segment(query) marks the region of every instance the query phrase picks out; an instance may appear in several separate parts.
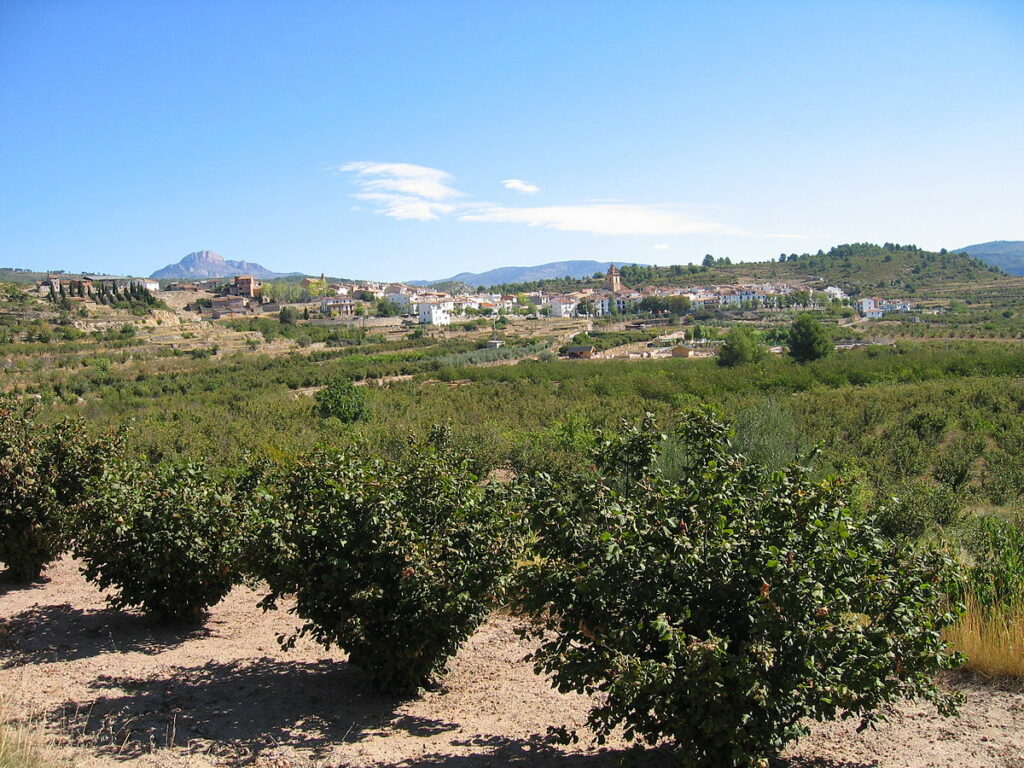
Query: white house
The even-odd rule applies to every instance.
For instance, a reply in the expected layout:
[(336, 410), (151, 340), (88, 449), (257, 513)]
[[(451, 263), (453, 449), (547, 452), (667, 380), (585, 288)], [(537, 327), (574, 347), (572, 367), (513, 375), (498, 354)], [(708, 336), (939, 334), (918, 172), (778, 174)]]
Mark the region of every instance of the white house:
[(352, 316), (354, 312), (354, 303), (352, 298), (348, 296), (337, 295), (333, 296), (324, 297), (321, 302), (321, 312), (326, 315), (334, 313), (344, 316)]
[(452, 307), (450, 302), (421, 302), (418, 306), (418, 311), (419, 321), (421, 324), (442, 325), (450, 325), (451, 321), (451, 311)]
[(622, 314), (626, 313), (630, 307), (636, 305), (641, 299), (640, 294), (610, 294), (594, 299), (595, 307), (595, 314), (599, 316), (611, 314), (613, 311)]
[(576, 299), (569, 297), (556, 297), (550, 299), (549, 302), (552, 317), (571, 317), (575, 315), (577, 309), (578, 303)]
[(130, 283), (134, 286), (140, 286), (146, 290), (152, 292), (156, 292), (160, 290), (159, 282), (155, 279), (141, 278), (139, 279), (133, 279)]
[(876, 310), (875, 298), (863, 298), (856, 301), (856, 308), (859, 313), (866, 316), (868, 312)]
[(844, 300), (848, 298), (847, 294), (843, 290), (836, 286), (827, 286), (823, 292), (826, 293), (832, 299)]

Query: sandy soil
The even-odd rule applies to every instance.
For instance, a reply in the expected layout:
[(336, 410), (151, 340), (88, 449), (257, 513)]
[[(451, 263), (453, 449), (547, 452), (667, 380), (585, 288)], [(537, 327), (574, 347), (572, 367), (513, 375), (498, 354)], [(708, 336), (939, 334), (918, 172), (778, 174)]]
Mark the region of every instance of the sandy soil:
[[(285, 612), (262, 614), (255, 606), (258, 595), (240, 587), (214, 609), (203, 628), (175, 631), (156, 628), (137, 615), (107, 609), (101, 594), (81, 579), (73, 562), (66, 559), (48, 571), (50, 582), (25, 588), (0, 587), (0, 685), (24, 717), (44, 717), (73, 747), (66, 750), (84, 768), (195, 768), (252, 764), (262, 768), (321, 766), (446, 766), (503, 766), (589, 768), (624, 765), (643, 768), (673, 764), (672, 754), (665, 749), (634, 753), (617, 741), (600, 748), (585, 742), (569, 749), (544, 744), (543, 735), (549, 725), (582, 725), (588, 700), (556, 693), (521, 660), (529, 649), (514, 633), (513, 619), (499, 615), (487, 623), (460, 652), (441, 688), (407, 701), (377, 695), (359, 671), (344, 664), (344, 656), (303, 641), (287, 654), (279, 649), (275, 635), (292, 631), (296, 620)], [(923, 706), (908, 705), (895, 713), (893, 722), (858, 736), (852, 724), (827, 724), (788, 750), (780, 765), (790, 768), (833, 768), (950, 766), (1024, 768), (1024, 694), (961, 679), (953, 682), (968, 697), (961, 719), (945, 720)]]

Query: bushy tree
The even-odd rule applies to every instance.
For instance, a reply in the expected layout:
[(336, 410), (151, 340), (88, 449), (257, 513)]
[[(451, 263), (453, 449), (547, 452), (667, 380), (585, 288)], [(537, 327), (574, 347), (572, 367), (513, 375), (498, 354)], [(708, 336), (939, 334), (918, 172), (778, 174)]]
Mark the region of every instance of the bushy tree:
[(337, 645), (349, 653), (349, 661), (365, 670), (383, 690), (409, 690), (425, 683), (444, 669), (448, 659), (485, 618), (519, 551), (521, 516), (512, 504), (515, 487), (483, 483), (449, 447), (443, 434), (435, 434), (430, 443), (414, 446), (403, 460), (384, 462), (359, 452), (321, 451), (301, 458), (269, 487), (270, 509), (265, 529), (258, 537), (254, 570), (268, 582), (271, 592), (263, 607), (272, 608), (283, 595), (295, 595), (294, 611), (305, 623), (297, 635), (308, 635), (325, 646)]
[(805, 313), (797, 317), (790, 328), (788, 340), (790, 355), (797, 361), (802, 363), (817, 360), (825, 357), (832, 353), (834, 346), (830, 333), (824, 325), (809, 314)]
[(348, 379), (337, 378), (316, 394), (316, 408), (319, 415), (324, 418), (335, 418), (344, 423), (352, 423), (364, 418), (369, 414), (365, 400), (365, 393)]
[(600, 741), (621, 725), (627, 738), (653, 742), (666, 737), (677, 745), (682, 766), (759, 764), (806, 731), (803, 721), (855, 717), (865, 726), (882, 717), (883, 706), (900, 698), (921, 697), (950, 713), (956, 701), (936, 688), (934, 672), (960, 662), (941, 641), (942, 630), (955, 620), (942, 589), (950, 562), (935, 552), (916, 553), (879, 535), (870, 518), (851, 508), (839, 481), (811, 482), (799, 467), (770, 474), (731, 451), (727, 428), (709, 411), (694, 411), (678, 435), (687, 447), (684, 474), (678, 483), (661, 479), (652, 468), (661, 437), (651, 419), (597, 446), (594, 464), (567, 477), (540, 477), (533, 506), (536, 556), (522, 572), (523, 605), (537, 617), (541, 644), (533, 656), (537, 671), (550, 674), (557, 689), (600, 695), (587, 720)]
[(761, 361), (768, 352), (763, 344), (755, 336), (752, 328), (747, 325), (736, 325), (731, 328), (718, 352), (717, 361), (719, 365), (731, 367), (742, 364)]
[(247, 501), (232, 485), (212, 479), (207, 468), (197, 463), (150, 466), (132, 460), (113, 463), (92, 489), (74, 545), (74, 553), (82, 562), (83, 574), (100, 588), (113, 591), (108, 600), (116, 608), (137, 607), (160, 622), (195, 622), (211, 606), (220, 601), (240, 579), (238, 560), (246, 518)]
[(101, 473), (106, 458), (119, 450), (120, 438), (112, 435), (92, 439), (86, 436), (84, 424), (79, 420), (65, 420), (48, 426), (36, 420), (35, 405), (26, 406), (8, 398), (0, 399), (0, 562), (6, 564), (9, 574), (18, 580), (27, 581), (38, 578), (46, 565), (66, 551), (74, 515), (84, 500), (89, 479)]
[(385, 298), (379, 298), (374, 303), (374, 314), (378, 317), (395, 317), (401, 314), (401, 308), (394, 302)]

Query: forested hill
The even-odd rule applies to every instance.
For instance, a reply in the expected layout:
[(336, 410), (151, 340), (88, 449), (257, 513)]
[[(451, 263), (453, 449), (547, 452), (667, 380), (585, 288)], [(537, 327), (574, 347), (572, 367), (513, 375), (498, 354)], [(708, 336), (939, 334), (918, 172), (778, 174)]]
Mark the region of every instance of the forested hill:
[(988, 264), (998, 267), (1008, 273), (1013, 275), (1024, 276), (1024, 241), (995, 241), (967, 246), (956, 251), (963, 252)]
[[(643, 266), (621, 266), (623, 284), (638, 289), (651, 285), (694, 285), (775, 282), (823, 287), (836, 284), (851, 295), (904, 296), (940, 291), (944, 293), (954, 286), (990, 287), (993, 283), (1024, 284), (1021, 278), (1013, 277), (964, 253), (929, 252), (912, 245), (856, 243), (836, 246), (826, 252), (781, 255), (773, 261), (732, 263), (725, 259), (706, 259), (703, 265)], [(550, 280), (494, 286), (504, 292), (540, 289), (550, 292), (562, 292), (604, 285), (602, 280), (586, 278)]]

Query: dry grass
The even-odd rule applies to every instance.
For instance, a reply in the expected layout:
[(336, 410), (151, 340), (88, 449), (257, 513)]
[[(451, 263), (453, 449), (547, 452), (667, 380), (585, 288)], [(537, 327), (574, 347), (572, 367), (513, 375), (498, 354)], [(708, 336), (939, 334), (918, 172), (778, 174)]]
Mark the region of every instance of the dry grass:
[(960, 651), (966, 654), (969, 660), (964, 668), (990, 677), (1012, 677), (1024, 679), (1024, 606), (1018, 606), (1018, 610), (1000, 611), (996, 612), (985, 610), (972, 601), (968, 601), (967, 611), (959, 624), (947, 631), (947, 639)]
[(18, 722), (13, 719), (11, 703), (5, 698), (0, 697), (0, 768), (55, 768), (69, 765), (64, 759), (58, 757), (52, 741), (47, 735), (40, 724)]

